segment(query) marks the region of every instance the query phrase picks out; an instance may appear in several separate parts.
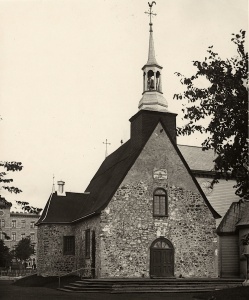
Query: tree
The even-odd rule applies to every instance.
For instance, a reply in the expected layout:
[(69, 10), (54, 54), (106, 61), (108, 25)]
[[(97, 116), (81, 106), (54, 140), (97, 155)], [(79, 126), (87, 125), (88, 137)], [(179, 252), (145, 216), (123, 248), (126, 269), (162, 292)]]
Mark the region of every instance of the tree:
[[(0, 174), (0, 182), (1, 186), (0, 187), (0, 191), (3, 189), (8, 191), (8, 192), (17, 194), (22, 192), (23, 191), (18, 188), (10, 185), (13, 181), (14, 180), (10, 178), (6, 178), (7, 174), (5, 170), (14, 172), (17, 171), (21, 171), (23, 167), (22, 163), (13, 161), (11, 162), (4, 161), (0, 161), (0, 168), (1, 166), (3, 170), (4, 169)], [(42, 209), (40, 208), (35, 207), (31, 206), (28, 202), (20, 201), (16, 201), (17, 204), (21, 206), (22, 210), (26, 212), (38, 214), (40, 213)], [(0, 195), (0, 199), (6, 200), (5, 198)]]
[[(13, 179), (5, 176), (9, 175), (5, 172), (8, 171), (13, 171), (13, 172), (17, 171), (21, 171), (23, 167), (21, 163), (19, 162), (14, 162), (0, 161), (0, 169), (1, 167), (2, 171), (0, 171), (0, 193), (1, 193), (2, 190), (7, 190), (8, 192), (17, 194), (21, 192), (23, 192), (18, 188), (10, 185), (13, 181)], [(9, 202), (0, 194), (0, 200), (0, 202), (4, 205), (9, 206), (13, 205)], [(10, 239), (10, 237), (4, 232), (2, 232), (6, 239)], [(0, 229), (1, 231), (1, 227), (0, 225)]]
[(7, 174), (5, 170), (14, 172), (17, 171), (21, 171), (23, 167), (21, 162), (13, 162), (15, 161), (10, 162), (4, 161), (0, 161), (0, 167), (4, 170), (0, 172), (0, 185), (1, 183), (0, 190), (2, 190), (3, 189), (8, 191), (8, 192), (17, 194), (21, 192), (22, 192), (19, 188), (12, 186), (8, 185), (12, 182), (13, 182), (13, 179), (9, 178), (6, 178)]
[(22, 239), (21, 239), (18, 243), (15, 250), (15, 257), (21, 261), (22, 262), (23, 262), (30, 258), (31, 255), (34, 254), (34, 248), (29, 237), (27, 237)]
[(10, 252), (8, 247), (5, 244), (3, 240), (0, 240), (0, 267), (4, 267), (5, 268), (9, 266), (11, 264), (12, 256)]
[(43, 210), (40, 208), (35, 207), (31, 206), (28, 202), (22, 201), (16, 201), (17, 204), (21, 206), (22, 210), (29, 213), (38, 214)]
[[(177, 129), (178, 135), (189, 135), (197, 131), (209, 134), (202, 144), (202, 150), (214, 149), (217, 157), (214, 162), (214, 168), (216, 175), (213, 183), (217, 182), (219, 178), (224, 177), (227, 179), (232, 177), (236, 179), (236, 194), (241, 197), (248, 197), (248, 146), (247, 141), (248, 132), (247, 128), (248, 122), (248, 54), (245, 50), (245, 31), (241, 30), (238, 34), (232, 34), (232, 42), (236, 45), (237, 49), (238, 55), (229, 59), (223, 60), (213, 50), (213, 45), (207, 49), (208, 54), (202, 62), (194, 60), (193, 64), (197, 69), (196, 75), (188, 77), (175, 73), (181, 78), (181, 82), (186, 88), (183, 93), (175, 94), (174, 98), (184, 101), (184, 105), (182, 110), (187, 123), (180, 128)], [(197, 81), (204, 78), (208, 81), (208, 87), (200, 87)], [(203, 125), (203, 119), (209, 120), (207, 126)]]

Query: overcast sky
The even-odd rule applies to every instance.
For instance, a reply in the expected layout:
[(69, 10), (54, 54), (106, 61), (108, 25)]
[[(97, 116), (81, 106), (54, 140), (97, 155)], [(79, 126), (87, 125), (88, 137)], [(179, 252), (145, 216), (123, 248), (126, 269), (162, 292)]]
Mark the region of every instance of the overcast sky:
[[(21, 194), (7, 197), (8, 200), (21, 200), (43, 208), (51, 192), (54, 173), (56, 182), (61, 179), (66, 182), (66, 191), (83, 192), (105, 157), (105, 146), (103, 142), (107, 139), (111, 144), (108, 148), (108, 153), (112, 152), (120, 146), (120, 140), (128, 141), (130, 132), (129, 118), (138, 111), (138, 103), (142, 95), (142, 66), (147, 62), (149, 35), (149, 18), (144, 12), (148, 10), (148, 1), (144, 0), (66, 0), (50, 0), (8, 1), (0, 0), (0, 95), (1, 160), (20, 161), (25, 165), (23, 171), (11, 175), (16, 186), (23, 190)], [(157, 0), (153, 9), (157, 16), (153, 19), (154, 39), (157, 62), (163, 66), (163, 91), (168, 103), (170, 111), (178, 113), (177, 124), (181, 125), (181, 104), (173, 100), (173, 95), (182, 89), (174, 72), (180, 72), (186, 75), (192, 75), (195, 70), (192, 66), (192, 61), (204, 59), (208, 46), (213, 45), (215, 50), (224, 58), (236, 55), (236, 48), (231, 41), (231, 34), (248, 28), (248, 0)], [(201, 145), (201, 137), (178, 138), (178, 144)]]

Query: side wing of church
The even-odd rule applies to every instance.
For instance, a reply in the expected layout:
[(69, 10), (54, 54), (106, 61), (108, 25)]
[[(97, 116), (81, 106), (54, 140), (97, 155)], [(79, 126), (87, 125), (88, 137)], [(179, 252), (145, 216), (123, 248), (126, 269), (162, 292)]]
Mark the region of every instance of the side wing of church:
[(150, 21), (149, 53), (147, 62), (143, 68), (143, 89), (142, 98), (139, 103), (139, 110), (131, 119), (131, 136), (129, 140), (105, 159), (84, 193), (65, 193), (62, 181), (58, 192), (52, 193), (38, 223), (38, 275), (53, 276), (84, 268), (86, 276), (98, 278), (117, 278), (196, 277), (217, 277), (216, 263), (216, 219), (220, 217), (211, 205), (203, 192), (176, 144), (176, 114), (169, 112), (167, 102), (163, 95), (161, 77), (162, 68), (156, 61), (154, 48), (152, 24)]

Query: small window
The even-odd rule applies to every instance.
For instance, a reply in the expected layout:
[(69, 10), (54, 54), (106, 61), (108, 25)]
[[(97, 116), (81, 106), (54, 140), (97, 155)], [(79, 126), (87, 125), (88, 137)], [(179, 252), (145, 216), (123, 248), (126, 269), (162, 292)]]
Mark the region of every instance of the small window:
[(21, 239), (24, 239), (25, 237), (25, 233), (22, 233), (21, 235)]
[(34, 226), (35, 222), (33, 221), (31, 221), (30, 224), (30, 228), (34, 228)]
[(63, 239), (63, 254), (66, 255), (74, 255), (75, 253), (75, 236), (64, 236)]
[(27, 221), (23, 220), (21, 222), (21, 228), (25, 228), (26, 222)]
[(1, 221), (1, 226), (2, 228), (5, 227), (5, 220), (3, 218)]
[(12, 241), (16, 241), (16, 233), (12, 232)]
[(153, 212), (154, 216), (167, 216), (168, 214), (168, 209), (167, 192), (163, 189), (160, 188), (155, 190), (153, 198)]
[(16, 220), (12, 220), (12, 228), (16, 228)]
[(35, 240), (35, 235), (36, 234), (32, 233), (30, 235), (30, 240), (33, 241)]
[(87, 229), (85, 232), (85, 254), (86, 258), (90, 258), (90, 229)]

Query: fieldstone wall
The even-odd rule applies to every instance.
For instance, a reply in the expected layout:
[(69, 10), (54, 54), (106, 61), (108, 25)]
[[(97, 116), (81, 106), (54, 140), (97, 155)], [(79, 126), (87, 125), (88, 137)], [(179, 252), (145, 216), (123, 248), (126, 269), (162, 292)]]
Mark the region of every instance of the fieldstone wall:
[(74, 235), (74, 230), (73, 226), (67, 225), (50, 224), (48, 225), (43, 224), (38, 226), (38, 236), (37, 259), (37, 269), (38, 275), (47, 276), (56, 276), (67, 273), (71, 271), (75, 268), (75, 255), (63, 255), (63, 236)]
[[(100, 241), (99, 237), (100, 229), (100, 220), (99, 216), (97, 216), (92, 218), (84, 220), (83, 222), (78, 223), (75, 227), (75, 243), (76, 249), (75, 254), (76, 264), (75, 268), (77, 269), (81, 268), (85, 268), (84, 273), (84, 277), (92, 277), (92, 263), (93, 259), (92, 254), (92, 246), (93, 230), (95, 233), (95, 243), (96, 248), (95, 263), (95, 277), (99, 277), (100, 269), (100, 250), (99, 252), (100, 246)], [(86, 248), (85, 237), (85, 231), (90, 228), (90, 258), (86, 258), (86, 254), (85, 252)]]
[[(38, 275), (47, 276), (56, 276), (83, 268), (82, 275), (86, 277), (91, 277), (92, 275), (91, 269), (92, 265), (92, 237), (93, 231), (95, 232), (96, 242), (96, 255), (95, 259), (96, 265), (96, 276), (98, 276), (100, 267), (99, 246), (99, 217), (92, 217), (94, 218), (83, 220), (85, 221), (72, 225), (39, 225), (38, 230), (38, 242), (37, 263)], [(63, 255), (63, 236), (67, 236), (71, 235), (75, 236), (75, 255)], [(86, 258), (85, 251), (85, 231), (90, 228), (90, 258)]]
[[(204, 201), (191, 177), (168, 138), (161, 125), (158, 125), (145, 147), (108, 205), (101, 215), (101, 277), (150, 277), (150, 247), (153, 241), (161, 236), (170, 240), (174, 247), (175, 265), (174, 263), (175, 276), (194, 277), (212, 277), (216, 276), (214, 267), (215, 237), (215, 220)], [(168, 192), (168, 217), (153, 217), (153, 191), (160, 186)], [(159, 170), (163, 170), (165, 176), (156, 176)]]

